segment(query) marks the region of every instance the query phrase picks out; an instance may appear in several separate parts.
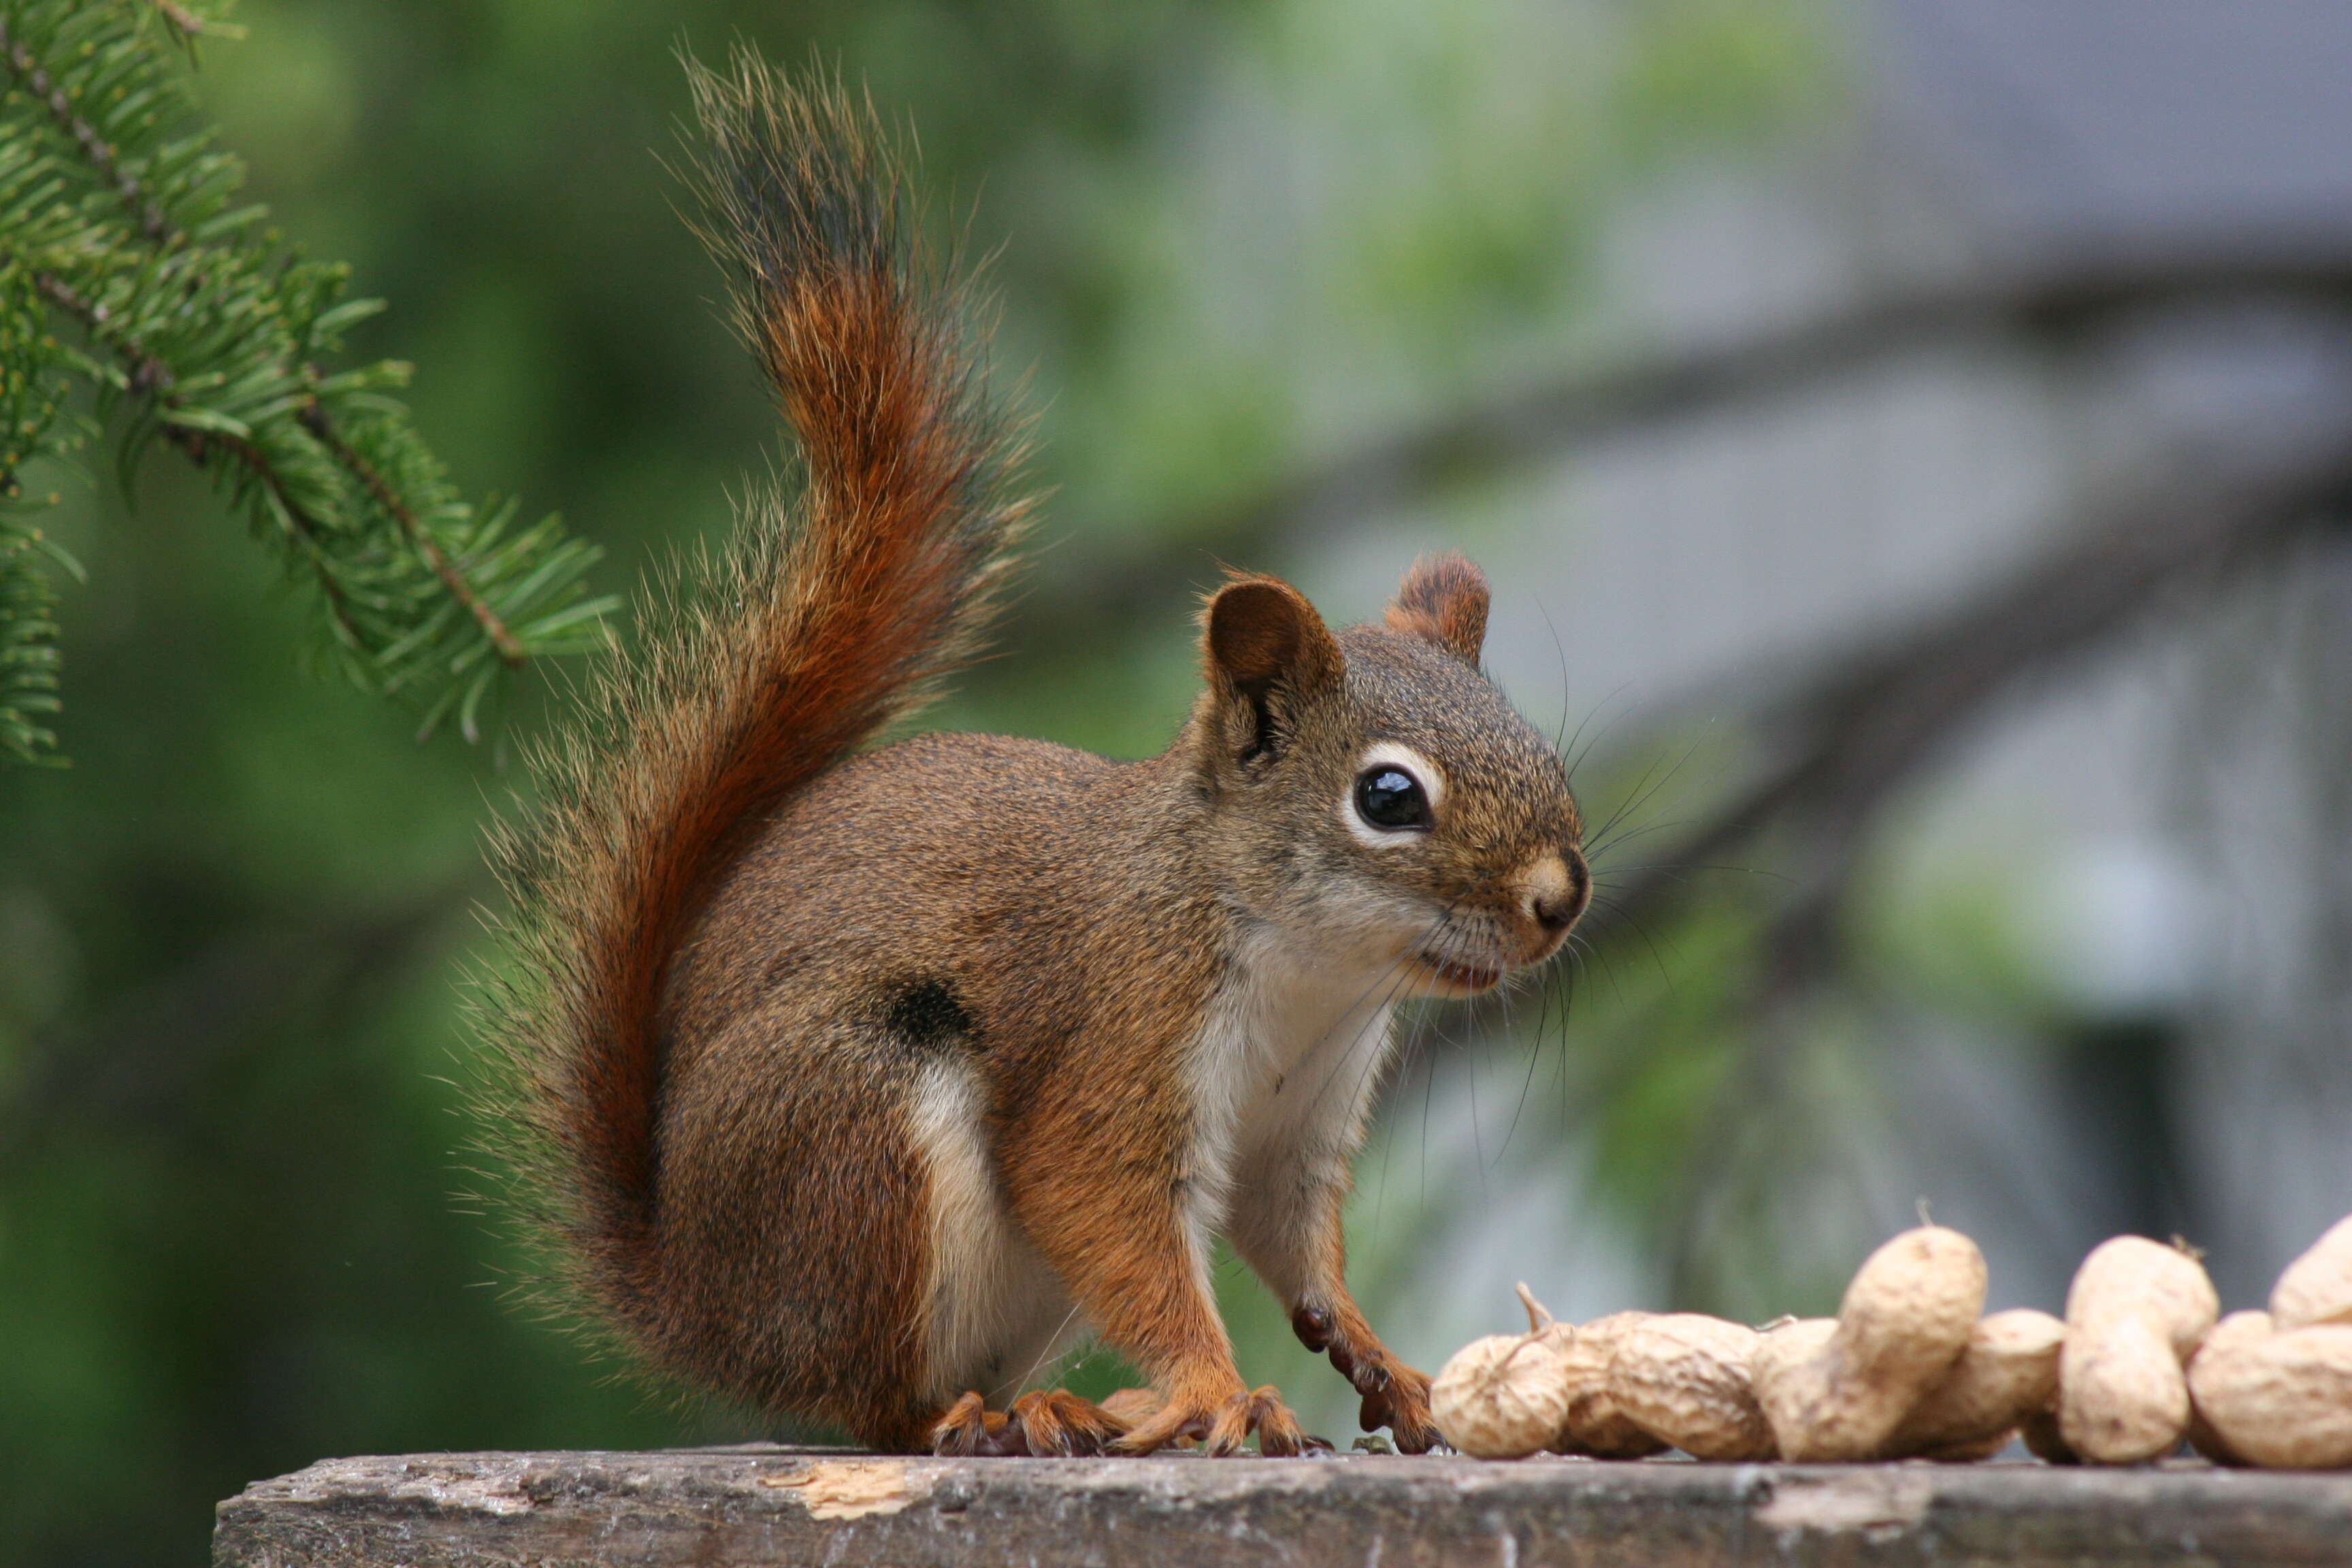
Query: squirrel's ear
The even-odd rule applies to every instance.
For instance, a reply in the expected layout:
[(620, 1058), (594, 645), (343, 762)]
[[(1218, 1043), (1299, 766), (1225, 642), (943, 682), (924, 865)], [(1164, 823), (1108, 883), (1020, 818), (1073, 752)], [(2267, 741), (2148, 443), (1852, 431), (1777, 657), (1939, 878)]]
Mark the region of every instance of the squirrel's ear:
[(1240, 576), (1229, 582), (1210, 599), (1205, 615), (1204, 649), (1209, 676), (1245, 696), (1260, 697), (1280, 683), (1303, 691), (1340, 677), (1345, 662), (1337, 642), (1316, 610), (1297, 590), (1271, 576)]
[(1389, 629), (1439, 645), (1475, 667), (1480, 659), (1491, 598), (1486, 580), (1479, 568), (1459, 553), (1449, 552), (1418, 559), (1406, 574), (1384, 618)]
[(1273, 750), (1277, 731), (1274, 705), (1277, 690), (1301, 694), (1337, 682), (1344, 673), (1344, 655), (1317, 611), (1298, 591), (1273, 577), (1240, 576), (1230, 581), (1210, 599), (1205, 612), (1204, 662), (1211, 685), (1246, 705), (1252, 728), (1244, 752), (1253, 754)]

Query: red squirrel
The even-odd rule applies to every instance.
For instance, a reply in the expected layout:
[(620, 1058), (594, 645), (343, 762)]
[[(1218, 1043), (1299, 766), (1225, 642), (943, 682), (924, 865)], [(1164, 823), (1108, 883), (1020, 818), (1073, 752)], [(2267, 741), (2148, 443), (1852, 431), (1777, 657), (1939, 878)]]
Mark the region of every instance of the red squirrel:
[[(1213, 1453), (1297, 1454), (1309, 1442), (1275, 1390), (1244, 1384), (1211, 1287), (1212, 1245), (1225, 1237), (1361, 1396), (1361, 1419), (1414, 1454), (1434, 1445), (1427, 1377), (1387, 1351), (1347, 1290), (1341, 1212), (1401, 999), (1474, 995), (1556, 952), (1590, 897), (1580, 825), (1561, 760), (1479, 670), (1489, 591), (1475, 566), (1452, 553), (1416, 563), (1381, 623), (1331, 630), (1299, 592), (1272, 576), (1233, 574), (1202, 611), (1202, 691), (1167, 752), (1122, 763), (1032, 740), (939, 731), (870, 748), (977, 647), (1033, 505), (1018, 486), (1019, 432), (982, 390), (967, 291), (920, 247), (903, 159), (838, 84), (791, 79), (740, 50), (723, 73), (692, 65), (707, 237), (735, 281), (735, 316), (798, 443), (804, 483), (745, 506), (733, 538), (592, 684), (578, 731), (541, 752), (545, 809), (499, 841), (509, 960), (483, 1001), (489, 1041), (513, 1068), (506, 1110), (573, 1282), (651, 1367), (772, 1413), (835, 1424), (876, 1450), (1136, 1455), (1196, 1437)], [(1150, 1383), (1098, 1405), (1024, 1384), (1087, 1332), (1122, 1353)]]

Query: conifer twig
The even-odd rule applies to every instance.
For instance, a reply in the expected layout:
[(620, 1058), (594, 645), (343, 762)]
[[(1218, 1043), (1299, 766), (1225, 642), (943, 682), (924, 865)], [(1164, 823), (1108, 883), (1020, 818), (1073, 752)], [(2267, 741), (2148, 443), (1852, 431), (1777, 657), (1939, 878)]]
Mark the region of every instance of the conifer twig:
[[(228, 451), (268, 489), (306, 549), (340, 629), (354, 647), (362, 646), (362, 634), (352, 620), (345, 596), (317, 544), (320, 525), (295, 499), (274, 464), (252, 443), (222, 432), (205, 432), (166, 423), (164, 436), (200, 467), (207, 466), (215, 446)], [(86, 326), (91, 336), (128, 366), (130, 390), (152, 397), (165, 409), (177, 410), (185, 405), (171, 390), (177, 380), (171, 369), (136, 339), (111, 327), (105, 305), (87, 299), (55, 275), (42, 271), (34, 278), (39, 293)]]
[(160, 246), (171, 246), (182, 237), (139, 182), (121, 170), (114, 149), (90, 122), (75, 112), (69, 97), (55, 81), (26, 44), (8, 31), (5, 17), (0, 17), (0, 57), (35, 100), (40, 103), (129, 209), (142, 236)]
[(490, 638), (502, 661), (511, 668), (520, 668), (527, 660), (526, 652), (499, 615), (477, 594), (458, 566), (451, 561), (412, 510), (374, 466), (341, 437), (326, 408), (313, 396), (302, 408), (299, 419), (341, 465), (361, 481), (399, 524), (451, 594), (465, 607)]
[[(489, 637), (502, 663), (520, 668), (529, 657), (519, 640), (424, 526), (414, 510), (380, 471), (339, 435), (325, 406), (313, 395), (299, 413), (300, 422), (394, 519), (442, 583)], [(183, 237), (133, 177), (121, 171), (114, 151), (96, 129), (72, 111), (70, 101), (22, 41), (12, 37), (0, 18), (0, 48), (13, 69), (107, 184), (120, 195), (144, 236), (159, 245), (169, 247)], [(270, 489), (299, 531), (314, 536), (318, 524), (293, 503), (276, 472), (250, 444), (223, 440)], [(105, 309), (80, 301), (52, 276), (43, 275), (43, 291), (96, 330), (104, 324)], [(162, 391), (172, 384), (168, 368), (142, 350), (132, 377), (134, 391)], [(190, 37), (202, 34), (205, 23), (169, 0), (157, 0), (158, 8), (170, 23)], [(199, 434), (174, 429), (173, 440), (202, 465), (206, 445)], [(338, 608), (346, 631), (357, 634)], [(330, 580), (329, 590), (340, 601), (340, 592)]]
[[(349, 326), (381, 309), (381, 301), (344, 299), (349, 268), (301, 258), (256, 226), (263, 208), (233, 205), (246, 174), (239, 160), (221, 148), (169, 49), (190, 64), (196, 37), (241, 32), (210, 18), (214, 0), (0, 0), (0, 410), (26, 437), (0, 458), (54, 458), (100, 425), (59, 402), (78, 384), (98, 392), (97, 415), (126, 404), (117, 439), (125, 469), (159, 433), (213, 477), (233, 506), (280, 553), (285, 571), (321, 590), (326, 631), (345, 673), (366, 689), (416, 699), (426, 734), (451, 714), (469, 738), (499, 676), (534, 658), (593, 650), (614, 599), (584, 597), (584, 578), (599, 552), (565, 534), (554, 515), (519, 526), (513, 500), (478, 510), (463, 497), (401, 407), (380, 394), (407, 382), (407, 368), (391, 361), (326, 370)], [(64, 552), (13, 521), (21, 500), (3, 496), (11, 516), (0, 519), (0, 747), (22, 758), (55, 741), (23, 715), (56, 708), (56, 625), (38, 553), (71, 572)]]

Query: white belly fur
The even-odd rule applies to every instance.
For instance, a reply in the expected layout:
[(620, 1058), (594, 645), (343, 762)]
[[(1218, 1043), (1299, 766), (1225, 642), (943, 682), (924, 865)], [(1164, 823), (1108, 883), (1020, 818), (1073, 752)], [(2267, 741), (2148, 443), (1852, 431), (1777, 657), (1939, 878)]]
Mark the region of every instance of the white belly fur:
[(1084, 1331), (1059, 1281), (1014, 1222), (1002, 1198), (983, 1135), (982, 1090), (967, 1064), (936, 1059), (922, 1068), (913, 1103), (912, 1133), (929, 1167), (930, 1194), (929, 1364), (933, 1370), (932, 1394), (944, 1402), (977, 1389), (998, 1407), (1055, 1362)]
[(1334, 962), (1328, 954), (1300, 953), (1268, 938), (1249, 944), (1217, 998), (1195, 1047), (1192, 1067), (1199, 1118), (1192, 1226), (1203, 1263), (1212, 1239), (1226, 1232), (1234, 1205), (1262, 1199), (1279, 1204), (1286, 1195), (1267, 1185), (1344, 1168), (1361, 1142), (1366, 1117), (1389, 1057), (1391, 1016), (1402, 978), (1395, 968)]

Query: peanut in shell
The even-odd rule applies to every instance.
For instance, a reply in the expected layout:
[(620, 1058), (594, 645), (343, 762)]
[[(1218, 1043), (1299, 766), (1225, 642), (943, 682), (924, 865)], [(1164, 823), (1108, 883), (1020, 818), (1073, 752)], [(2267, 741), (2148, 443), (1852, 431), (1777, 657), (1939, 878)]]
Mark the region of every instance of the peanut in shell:
[(2185, 1375), (2173, 1349), (2146, 1316), (2123, 1315), (2090, 1328), (2071, 1331), (2061, 1362), (2060, 1430), (2068, 1447), (2086, 1462), (2111, 1465), (2136, 1464), (2168, 1455), (2186, 1434), (2191, 1407)]
[(2190, 1405), (2183, 1367), (2218, 1316), (2218, 1299), (2200, 1262), (2184, 1248), (2129, 1236), (2115, 1237), (2094, 1249), (2078, 1270), (2067, 1297), (2066, 1338), (2060, 1363), (2059, 1430), (2067, 1447), (2089, 1463), (2130, 1464), (2162, 1457), (2176, 1447), (2189, 1425)]
[(1967, 1347), (1982, 1310), (1988, 1276), (1981, 1253), (1969, 1237), (1943, 1226), (1924, 1226), (1901, 1233), (1871, 1254), (1850, 1283), (1833, 1327), (1825, 1335), (1816, 1324), (1793, 1324), (1766, 1338), (1788, 1337), (1759, 1359), (1756, 1390), (1783, 1458), (1795, 1461), (1854, 1461), (1875, 1457), (1916, 1403), (1948, 1373)]
[(1766, 1388), (1776, 1387), (1799, 1367), (1819, 1355), (1832, 1342), (1839, 1325), (1836, 1318), (1788, 1319), (1764, 1326), (1755, 1359), (1753, 1380), (1769, 1419), (1772, 1403), (1762, 1394)]
[(2019, 1435), (2028, 1450), (2047, 1463), (2061, 1466), (2080, 1465), (2084, 1460), (2067, 1443), (2060, 1428), (2058, 1415), (2053, 1406), (2031, 1413), (2021, 1425)]
[(2352, 1215), (2329, 1227), (2313, 1247), (2287, 1266), (2278, 1279), (2270, 1299), (2270, 1315), (2280, 1332), (2325, 1324), (2352, 1323)]
[(1481, 1458), (1515, 1459), (1540, 1451), (1558, 1434), (1567, 1411), (1568, 1386), (1561, 1363), (1563, 1348), (1572, 1341), (1573, 1328), (1554, 1321), (1522, 1283), (1517, 1290), (1529, 1318), (1529, 1331), (1522, 1335), (1490, 1335), (1465, 1345), (1447, 1362), (1431, 1387), (1432, 1415), (1443, 1438), (1459, 1452)]
[(1632, 1327), (1619, 1341), (1610, 1373), (1611, 1393), (1624, 1416), (1656, 1440), (1705, 1460), (1744, 1461), (1769, 1459), (1777, 1453), (1773, 1436), (1751, 1388), (1753, 1361), (1763, 1336), (1752, 1329), (1700, 1314), (1675, 1313), (1654, 1316)]
[(2188, 1363), (2187, 1373), (2191, 1396), (2191, 1414), (2187, 1437), (2196, 1452), (2218, 1464), (2238, 1467), (2248, 1466), (2252, 1462), (2231, 1446), (2212, 1426), (2197, 1405), (2198, 1363), (2209, 1355), (2225, 1359), (2240, 1346), (2266, 1339), (2274, 1331), (2272, 1315), (2267, 1311), (2243, 1310), (2224, 1315), (2204, 1337), (2198, 1351)]
[(2248, 1332), (2200, 1352), (2189, 1367), (2189, 1380), (2199, 1415), (2230, 1456), (2266, 1468), (2324, 1469), (2352, 1468), (2352, 1324), (2327, 1323), (2262, 1335)]
[(2068, 1290), (2065, 1317), (2070, 1330), (2120, 1311), (2142, 1315), (2164, 1331), (2179, 1359), (2185, 1361), (2219, 1317), (2219, 1299), (2199, 1258), (2189, 1249), (2136, 1236), (2121, 1236), (2104, 1242), (2085, 1258)]
[(1638, 1458), (1663, 1452), (1668, 1446), (1633, 1423), (1618, 1407), (1611, 1383), (1612, 1366), (1621, 1337), (1654, 1315), (1637, 1310), (1612, 1314), (1580, 1326), (1562, 1348), (1561, 1364), (1568, 1393), (1567, 1415), (1550, 1447), (1556, 1452), (1605, 1458)]
[(2056, 1395), (2065, 1325), (2053, 1315), (2028, 1308), (1990, 1314), (1978, 1322), (1958, 1361), (1901, 1421), (1880, 1452), (1881, 1458), (1926, 1458), (1958, 1463), (1991, 1456), (2034, 1413), (2048, 1409)]

